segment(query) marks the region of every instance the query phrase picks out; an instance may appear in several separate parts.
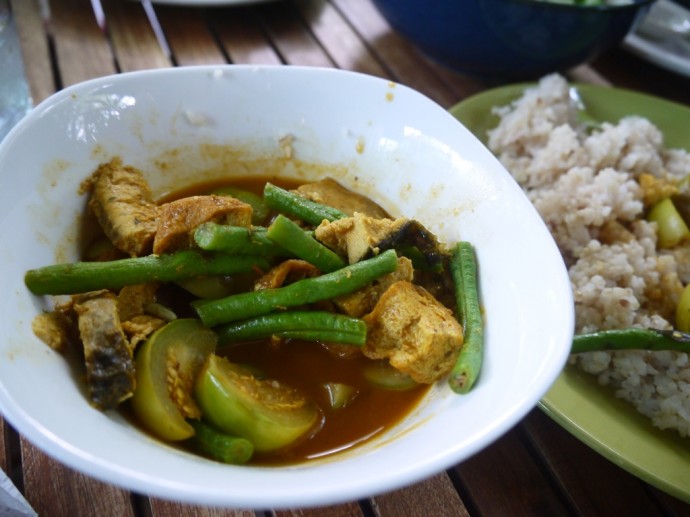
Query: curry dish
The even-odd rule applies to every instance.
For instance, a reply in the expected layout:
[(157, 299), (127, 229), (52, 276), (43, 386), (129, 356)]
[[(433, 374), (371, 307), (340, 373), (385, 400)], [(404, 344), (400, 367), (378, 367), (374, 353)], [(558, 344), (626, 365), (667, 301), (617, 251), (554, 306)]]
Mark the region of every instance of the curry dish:
[[(35, 318), (33, 332), (55, 350), (79, 354), (87, 399), (99, 410), (120, 410), (153, 436), (223, 462), (277, 465), (296, 463), (346, 450), (392, 427), (412, 411), (433, 384), (457, 372), (462, 357), (472, 351), (467, 333), (473, 323), (464, 310), (465, 288), (453, 253), (417, 220), (390, 217), (376, 202), (347, 189), (329, 177), (306, 185), (266, 178), (230, 178), (226, 181), (200, 184), (155, 201), (143, 173), (116, 158), (100, 166), (83, 186), (89, 197), (87, 216), (98, 222), (99, 234), (85, 247), (82, 262), (47, 266), (26, 272), (26, 285), (34, 294), (56, 296), (54, 309)], [(467, 384), (471, 382), (463, 366), (462, 381)]]

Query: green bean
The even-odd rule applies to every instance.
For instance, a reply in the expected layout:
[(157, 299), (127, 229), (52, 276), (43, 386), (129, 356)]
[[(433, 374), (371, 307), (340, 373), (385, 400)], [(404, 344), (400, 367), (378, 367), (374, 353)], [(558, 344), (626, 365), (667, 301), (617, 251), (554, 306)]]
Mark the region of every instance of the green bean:
[(363, 346), (366, 340), (366, 325), (363, 320), (339, 314), (322, 311), (292, 311), (273, 313), (259, 316), (245, 320), (222, 325), (215, 328), (221, 345), (275, 336), (289, 338), (297, 338), (312, 341), (329, 342)]
[(613, 330), (605, 330), (587, 334), (576, 335), (573, 340), (571, 350), (573, 354), (596, 351), (621, 350), (627, 350), (636, 349), (656, 351), (669, 350), (683, 352), (690, 352), (690, 334), (674, 330), (665, 330), (633, 328)]
[(336, 209), (304, 198), (296, 194), (276, 186), (270, 183), (266, 183), (264, 190), (264, 201), (267, 206), (277, 211), (294, 217), (314, 226), (318, 226), (325, 219), (331, 222), (335, 220), (347, 217), (347, 215)]
[(200, 248), (209, 251), (221, 251), (229, 254), (246, 255), (277, 256), (292, 256), (292, 254), (278, 244), (267, 237), (267, 228), (260, 227), (247, 228), (208, 222), (197, 227), (194, 232), (194, 240)]
[(379, 277), (392, 272), (397, 268), (397, 256), (394, 250), (389, 250), (373, 258), (347, 266), (339, 270), (316, 277), (304, 279), (281, 288), (267, 289), (232, 295), (218, 300), (198, 300), (191, 303), (204, 325), (211, 326), (270, 313), (280, 309), (295, 307), (333, 298), (352, 292), (368, 284)]
[(254, 451), (254, 446), (250, 441), (244, 438), (230, 435), (218, 430), (202, 421), (190, 419), (188, 421), (193, 428), (195, 432), (194, 436), (190, 439), (195, 447), (202, 452), (208, 455), (213, 459), (229, 464), (244, 464), (252, 458)]
[(345, 260), (336, 253), (315, 239), (312, 235), (307, 233), (293, 221), (281, 214), (274, 219), (266, 233), (267, 237), (292, 253), (296, 256), (312, 264), (320, 270), (324, 272), (331, 272), (346, 266)]
[(214, 275), (225, 275), (251, 271), (255, 268), (267, 269), (269, 265), (265, 258), (253, 256), (235, 256), (224, 254), (205, 255), (193, 250), (186, 250), (167, 255), (155, 255), (102, 262), (82, 262), (52, 265), (27, 271), (25, 275), (25, 284), (33, 294), (42, 295), (76, 294), (101, 289), (115, 289), (128, 285), (159, 281), (176, 281), (197, 276)]
[(479, 301), (477, 265), (475, 252), (473, 246), (467, 242), (459, 242), (453, 250), (450, 259), (451, 274), (455, 285), (457, 306), (464, 334), (464, 342), (457, 359), (451, 371), (448, 382), (452, 390), (457, 393), (462, 394), (469, 392), (479, 376), (483, 361), (484, 335), (482, 314)]

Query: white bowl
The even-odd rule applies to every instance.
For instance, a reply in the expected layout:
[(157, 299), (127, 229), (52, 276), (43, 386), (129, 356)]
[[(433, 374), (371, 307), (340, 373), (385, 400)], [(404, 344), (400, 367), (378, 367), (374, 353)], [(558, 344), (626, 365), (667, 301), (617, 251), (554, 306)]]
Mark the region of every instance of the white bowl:
[[(4, 294), (0, 300), (0, 410), (11, 425), (50, 456), (88, 475), (141, 493), (200, 504), (261, 508), (307, 507), (358, 499), (416, 482), (464, 460), (497, 439), (532, 409), (561, 371), (569, 351), (574, 321), (570, 284), (560, 255), (544, 224), (508, 173), (477, 139), (441, 107), (419, 93), (398, 84), (355, 73), (314, 68), (217, 66), (144, 71), (96, 79), (65, 89), (37, 106), (0, 144), (0, 250)], [(50, 302), (29, 294), (22, 281), (26, 269), (77, 259), (80, 214), (86, 203), (79, 184), (102, 162), (115, 156), (145, 171), (157, 194), (212, 175), (250, 172), (270, 165), (280, 167), (280, 174), (311, 179), (327, 173), (352, 188), (377, 199), (391, 214), (415, 217), (448, 243), (466, 239), (476, 246), (480, 268), (481, 294), (486, 317), (486, 348), (484, 368), (474, 391), (462, 397), (452, 393), (445, 382), (439, 382), (414, 412), (393, 429), (359, 447), (327, 459), (283, 468), (225, 466), (169, 447), (143, 433), (116, 412), (100, 412), (87, 404), (79, 382), (63, 358), (34, 337), (31, 319)]]

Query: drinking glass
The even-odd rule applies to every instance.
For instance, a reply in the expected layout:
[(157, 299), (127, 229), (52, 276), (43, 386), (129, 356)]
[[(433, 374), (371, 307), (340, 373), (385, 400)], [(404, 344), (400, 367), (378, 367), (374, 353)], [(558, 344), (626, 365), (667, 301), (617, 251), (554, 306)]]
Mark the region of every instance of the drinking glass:
[(17, 31), (14, 21), (10, 0), (0, 0), (0, 141), (10, 130), (32, 107), (32, 103), (28, 86), (25, 77)]

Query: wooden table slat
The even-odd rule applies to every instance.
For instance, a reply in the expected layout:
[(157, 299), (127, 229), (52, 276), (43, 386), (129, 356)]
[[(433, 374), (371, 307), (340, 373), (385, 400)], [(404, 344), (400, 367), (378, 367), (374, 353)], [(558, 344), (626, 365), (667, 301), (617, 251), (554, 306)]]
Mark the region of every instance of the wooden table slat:
[(121, 72), (169, 67), (172, 63), (159, 42), (142, 6), (137, 2), (114, 0), (102, 0), (107, 21), (107, 28), (116, 61)]
[(267, 42), (265, 34), (256, 15), (251, 9), (239, 7), (233, 10), (231, 15), (219, 16), (209, 16), (209, 22), (220, 40), (224, 50), (233, 64), (271, 65), (282, 64), (283, 62), (273, 46)]
[(443, 472), (413, 485), (371, 498), (375, 514), (381, 517), (390, 516), (418, 516), (422, 515), (452, 517), (465, 517), (469, 516), (468, 510), (455, 489), (447, 473)]
[(457, 94), (442, 80), (438, 77), (431, 66), (420, 56), (420, 52), (396, 33), (391, 31), (390, 27), (380, 14), (371, 3), (358, 0), (333, 0), (333, 3), (350, 22), (366, 43), (377, 55), (379, 59), (389, 69), (392, 79), (424, 93), (444, 107), (449, 107), (455, 104), (459, 99)]
[[(535, 461), (515, 428), (481, 453), (470, 458), (452, 469), (459, 479), (465, 493), (470, 494), (472, 507), (481, 508), (481, 513), (487, 515), (562, 516), (570, 514), (570, 510), (562, 495)], [(521, 508), (518, 513), (515, 508)]]
[(10, 458), (9, 443), (8, 436), (10, 432), (7, 425), (2, 417), (0, 417), (0, 468), (6, 473), (10, 473)]
[(154, 498), (150, 498), (150, 503), (151, 517), (167, 517), (171, 516), (178, 517), (256, 517), (257, 513), (252, 510), (242, 510), (218, 508), (193, 505)]
[(379, 77), (390, 78), (385, 68), (338, 10), (331, 4), (323, 0), (305, 0), (296, 2), (297, 7), (301, 15), (316, 38), (330, 56), (337, 67), (344, 69), (356, 71)]
[(49, 24), (52, 28), (51, 32), (54, 45), (60, 82), (63, 87), (87, 80), (94, 77), (113, 74), (117, 71), (106, 34), (98, 27), (95, 17), (89, 8), (88, 0), (50, 0), (51, 17)]
[(300, 509), (278, 510), (271, 512), (275, 517), (365, 517), (360, 505), (356, 502), (351, 502), (342, 504), (325, 507), (320, 507)]
[(280, 2), (276, 4), (269, 3), (257, 6), (255, 10), (260, 21), (275, 48), (286, 64), (303, 66), (326, 67), (335, 67), (330, 57), (304, 24), (290, 3)]
[(621, 512), (627, 515), (650, 515), (660, 514), (660, 508), (644, 490), (643, 483), (578, 440), (574, 440), (567, 432), (552, 421), (542, 411), (534, 410), (523, 422), (523, 426), (532, 442), (550, 468), (554, 478), (560, 483), (574, 508), (583, 515), (604, 515), (612, 511)]
[(23, 438), (21, 444), (24, 479), (24, 496), (32, 507), (39, 515), (94, 516), (118, 515), (124, 517), (134, 516), (135, 512), (132, 503), (132, 498), (129, 492), (96, 480), (63, 465), (45, 454)]
[(177, 65), (182, 66), (218, 64), (227, 64), (227, 59), (210, 31), (203, 12), (197, 9), (163, 6), (155, 9), (166, 36)]

